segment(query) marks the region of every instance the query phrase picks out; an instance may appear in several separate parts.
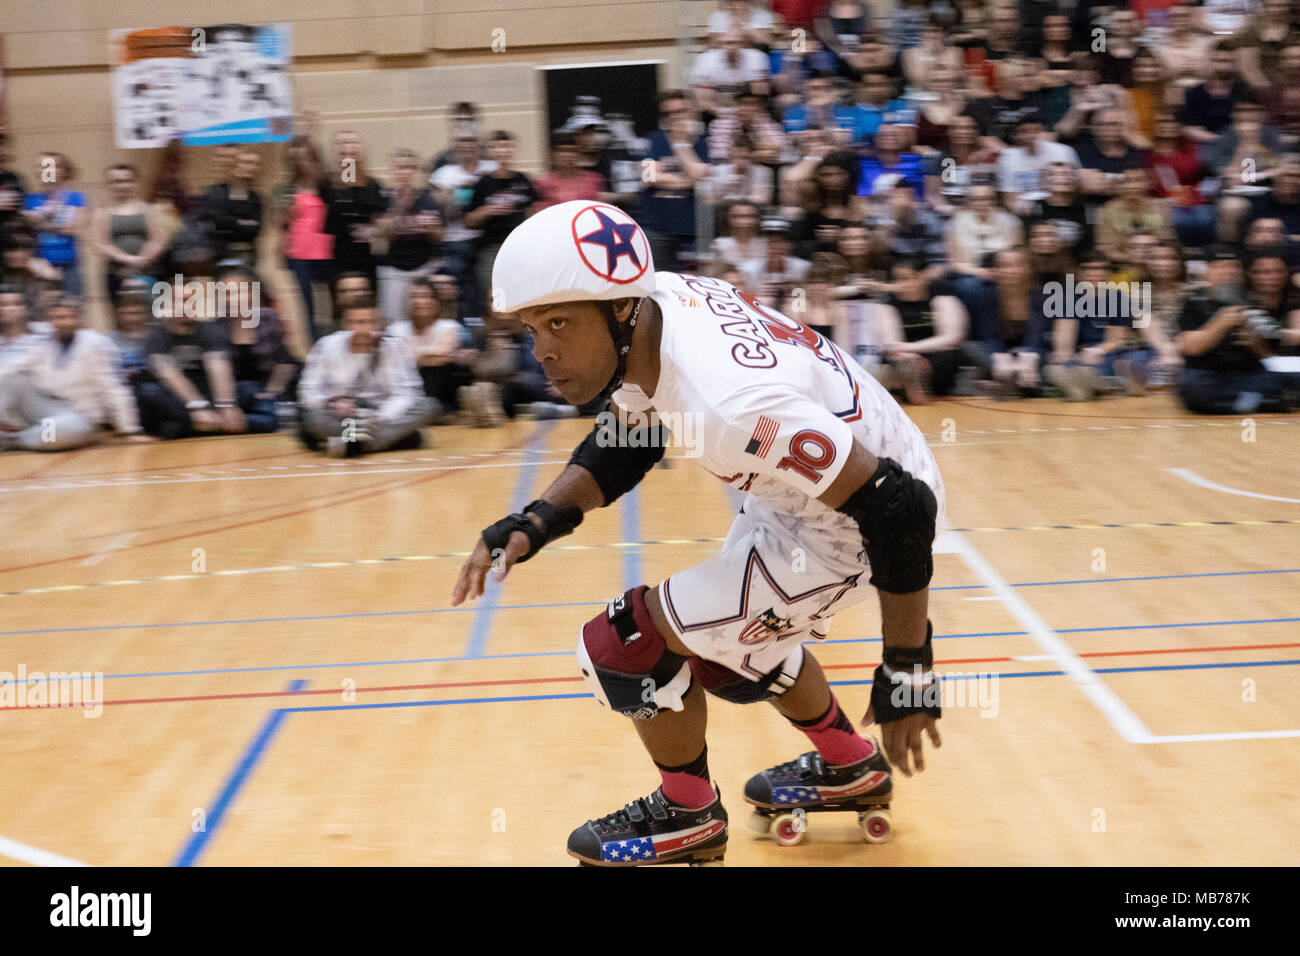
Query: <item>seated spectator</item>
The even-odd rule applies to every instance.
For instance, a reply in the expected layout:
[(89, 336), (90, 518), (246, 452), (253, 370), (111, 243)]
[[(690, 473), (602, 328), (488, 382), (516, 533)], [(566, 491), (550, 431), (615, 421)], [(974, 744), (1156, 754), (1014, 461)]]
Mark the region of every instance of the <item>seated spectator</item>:
[(1262, 338), (1271, 355), (1300, 355), (1300, 292), (1293, 285), (1291, 267), (1287, 264), (1285, 250), (1280, 246), (1256, 249), (1247, 261), (1245, 290), (1248, 306), (1255, 311), (1250, 317), (1251, 326)]
[(844, 299), (857, 299), (882, 294), (881, 284), (888, 278), (886, 267), (888, 256), (887, 248), (877, 235), (862, 224), (848, 224), (841, 229), (836, 250), (847, 270), (842, 283), (835, 293), (837, 297)]
[(1132, 144), (1141, 148), (1150, 148), (1154, 139), (1156, 123), (1159, 116), (1167, 111), (1176, 110), (1182, 105), (1182, 89), (1167, 80), (1162, 64), (1149, 47), (1138, 47), (1133, 60), (1133, 81), (1130, 91), (1134, 111), (1135, 129)]
[(744, 90), (736, 96), (734, 106), (726, 108), (708, 125), (708, 150), (711, 162), (716, 164), (729, 160), (732, 146), (738, 137), (743, 137), (748, 146), (753, 162), (761, 164), (775, 164), (779, 162), (785, 145), (785, 139), (780, 126), (773, 121), (767, 112), (764, 98), (752, 90)]
[(915, 259), (922, 262), (927, 284), (936, 279), (945, 271), (944, 224), (930, 209), (916, 202), (912, 186), (900, 179), (877, 197), (871, 216), (871, 222), (893, 258)]
[(755, 297), (777, 308), (784, 295), (784, 286), (801, 281), (807, 273), (811, 264), (809, 260), (794, 257), (789, 224), (779, 219), (763, 220), (761, 228), (762, 235), (766, 242), (765, 257), (740, 263), (740, 269), (745, 278), (745, 284)]
[(949, 131), (954, 121), (963, 115), (968, 103), (965, 89), (960, 85), (963, 78), (960, 68), (946, 65), (935, 66), (930, 76), (929, 85), (913, 96), (918, 102), (916, 113), (916, 147), (918, 152), (927, 155), (943, 154), (950, 149)]
[(1242, 77), (1256, 90), (1262, 92), (1270, 86), (1268, 77), (1275, 75), (1282, 63), (1284, 48), (1294, 35), (1295, 27), (1290, 16), (1288, 0), (1263, 0), (1262, 9), (1238, 35), (1238, 66)]
[(351, 457), (379, 451), (421, 448), (421, 429), (436, 413), (435, 401), (425, 396), (413, 356), (404, 338), (385, 334), (373, 298), (349, 300), (342, 314), (343, 330), (322, 338), (311, 350), (299, 384), (300, 438), (312, 451), (324, 448), (331, 457)]
[(947, 256), (952, 275), (950, 283), (952, 292), (960, 299), (970, 315), (976, 317), (993, 315), (997, 299), (997, 256), (1001, 251), (1018, 247), (1024, 239), (1020, 220), (997, 205), (995, 191), (991, 185), (976, 185), (969, 194), (968, 208), (958, 211), (950, 220), (947, 230)]
[(150, 364), (148, 342), (153, 321), (151, 311), (153, 300), (149, 286), (139, 280), (128, 280), (123, 286), (114, 305), (113, 320), (114, 326), (109, 334), (118, 350), (124, 382), (133, 395), (143, 431), (152, 436), (160, 433), (162, 417), (166, 414), (168, 406), (158, 398), (161, 390), (144, 386), (156, 383)]
[(21, 175), (8, 167), (11, 158), (8, 136), (0, 129), (0, 236), (8, 231), (16, 221), (21, 220), (24, 197), (27, 191)]
[(790, 290), (793, 294), (778, 306), (781, 311), (843, 348), (847, 348), (849, 340), (849, 314), (842, 301), (834, 296), (834, 291), (844, 283), (847, 267), (835, 253), (821, 252), (816, 254), (799, 287)]
[(1031, 220), (1049, 222), (1054, 225), (1064, 250), (1070, 254), (1071, 258), (1092, 245), (1092, 228), (1087, 219), (1086, 208), (1079, 194), (1079, 168), (1069, 162), (1052, 162), (1044, 169), (1044, 187), (1048, 195), (1033, 206)]
[(975, 120), (966, 114), (954, 118), (948, 129), (949, 148), (941, 157), (928, 159), (925, 171), (925, 199), (939, 214), (949, 217), (963, 206), (974, 182), (980, 179), (991, 182), (995, 174), (997, 154), (982, 144)]
[(1267, 122), (1282, 135), (1286, 148), (1293, 150), (1300, 139), (1300, 35), (1286, 44), (1282, 51), (1279, 66), (1268, 75), (1269, 85), (1260, 95), (1266, 109)]
[(782, 124), (786, 133), (793, 135), (809, 129), (820, 129), (836, 131), (839, 146), (861, 144), (869, 135), (865, 128), (859, 128), (859, 122), (865, 115), (852, 106), (843, 103), (836, 87), (833, 74), (826, 71), (816, 71), (806, 81), (804, 99), (786, 108), (782, 115)]
[(755, 164), (752, 143), (746, 135), (741, 134), (728, 151), (729, 161), (715, 167), (709, 184), (712, 202), (726, 204), (742, 202), (761, 207), (771, 205), (774, 198), (774, 173), (768, 166)]
[(329, 283), (332, 266), (333, 236), (324, 231), (330, 187), (323, 168), (323, 161), (315, 144), (308, 137), (300, 136), (291, 141), (286, 151), (287, 177), (274, 191), (280, 229), (281, 257), (294, 277), (303, 300), (308, 334), (312, 343), (323, 335), (324, 323), (316, 321), (315, 286)]
[(699, 55), (691, 70), (690, 84), (699, 108), (708, 120), (735, 105), (736, 97), (743, 91), (754, 89), (766, 92), (770, 70), (769, 58), (762, 52), (746, 45), (746, 38), (740, 30), (733, 28), (721, 36), (719, 47), (706, 50)]
[(483, 346), (470, 362), (474, 384), (461, 388), (458, 396), (462, 423), (474, 427), (498, 427), (521, 412), (528, 412), (543, 418), (573, 417), (578, 410), (564, 403), (562, 396), (547, 380), (541, 366), (533, 357), (521, 324), (515, 319), (490, 312), (486, 318)]
[(434, 284), (429, 278), (419, 278), (411, 284), (408, 296), (407, 318), (394, 323), (388, 329), (389, 334), (405, 339), (412, 352), (426, 395), (436, 400), (441, 408), (458, 409), (458, 389), (473, 383), (470, 367), (476, 352), (463, 346), (469, 331), (454, 318), (440, 315), (440, 304)]
[(1275, 130), (1264, 125), (1264, 111), (1258, 103), (1249, 98), (1237, 103), (1233, 110), (1231, 124), (1213, 141), (1202, 145), (1200, 155), (1206, 166), (1223, 172), (1225, 189), (1239, 192), (1244, 185), (1248, 194), (1256, 191), (1253, 187), (1270, 179), (1282, 150), (1280, 138)]
[(866, 5), (855, 0), (833, 0), (828, 4), (823, 4), (814, 16), (813, 28), (814, 34), (827, 51), (835, 57), (836, 69), (846, 76), (855, 76), (859, 68), (855, 63), (864, 39), (871, 27), (870, 14)]
[(1129, 168), (1122, 173), (1119, 195), (1102, 206), (1097, 218), (1097, 245), (1100, 251), (1111, 258), (1120, 259), (1127, 237), (1137, 233), (1150, 233), (1163, 240), (1174, 240), (1173, 220), (1167, 201), (1149, 197), (1150, 181), (1145, 168)]
[(1110, 144), (1123, 144), (1140, 149), (1141, 139), (1137, 129), (1137, 120), (1130, 93), (1119, 85), (1099, 83), (1095, 55), (1079, 54), (1073, 74), (1069, 109), (1053, 128), (1059, 140), (1075, 147), (1087, 167), (1082, 144), (1089, 139), (1085, 134), (1080, 141), (1080, 130), (1091, 129), (1094, 139), (1098, 138), (1099, 116), (1109, 114), (1100, 138), (1108, 144), (1105, 155), (1111, 156), (1118, 147)]
[(375, 221), (378, 235), (387, 240), (387, 253), (377, 266), (378, 300), (383, 320), (389, 324), (402, 318), (409, 284), (432, 270), (437, 263), (443, 234), (441, 214), (432, 193), (419, 183), (420, 164), (417, 154), (411, 149), (398, 149), (391, 155), (392, 186), (384, 191), (384, 211)]
[(724, 234), (714, 239), (711, 250), (715, 261), (720, 259), (735, 263), (761, 259), (766, 256), (766, 241), (759, 233), (759, 206), (746, 200), (732, 203), (726, 207), (727, 227)]
[(864, 77), (860, 89), (859, 100), (856, 106), (855, 143), (870, 143), (884, 126), (898, 126), (907, 128), (907, 135), (900, 137), (900, 143), (910, 143), (915, 133), (916, 111), (903, 100), (895, 98), (893, 81), (884, 72), (871, 72)]
[(940, 71), (951, 71), (960, 75), (964, 62), (961, 48), (945, 45), (943, 23), (935, 15), (929, 15), (920, 31), (920, 43), (902, 51), (901, 60), (903, 74), (909, 88), (913, 90), (932, 90), (932, 82)]
[(374, 297), (373, 285), (369, 276), (361, 272), (342, 272), (336, 275), (333, 285), (333, 299), (335, 306), (335, 320), (341, 322), (342, 310), (351, 302)]
[(584, 169), (579, 166), (579, 150), (576, 136), (571, 133), (560, 132), (553, 135), (551, 145), (552, 168), (535, 182), (539, 198), (533, 212), (564, 202), (579, 199), (595, 201), (601, 200), (605, 181), (599, 173), (591, 169)]
[(795, 244), (794, 253), (801, 258), (810, 259), (814, 251), (833, 251), (840, 229), (847, 224), (864, 222), (869, 210), (868, 203), (856, 193), (859, 162), (854, 154), (844, 150), (836, 150), (826, 154), (825, 158), (817, 162), (809, 179), (803, 179), (803, 173), (791, 172), (791, 180), (800, 195), (803, 215), (794, 226), (791, 236)]
[(981, 19), (968, 8), (964, 12), (964, 18), (975, 28), (973, 37), (958, 42), (964, 48), (967, 68), (973, 77), (981, 81), (983, 88), (993, 95), (1004, 93), (1002, 83), (1006, 75), (996, 68), (1004, 61), (1023, 57), (1027, 51), (1018, 8), (1012, 3), (1001, 3)]
[(1238, 103), (1253, 96), (1249, 86), (1238, 74), (1236, 54), (1227, 41), (1220, 41), (1211, 55), (1209, 76), (1204, 82), (1186, 91), (1182, 118), (1187, 127), (1188, 135), (1199, 142), (1211, 142), (1230, 126), (1233, 111)]
[(644, 180), (637, 220), (647, 234), (656, 268), (667, 271), (681, 271), (684, 263), (680, 256), (693, 248), (696, 235), (695, 208), (695, 186), (712, 176), (706, 138), (697, 135), (689, 101), (684, 91), (670, 90), (658, 94), (660, 128), (649, 135), (646, 158), (652, 162), (653, 175)]
[(1001, 152), (998, 162), (998, 189), (1004, 205), (1012, 211), (1025, 216), (1033, 212), (1034, 204), (1046, 198), (1049, 194), (1046, 188), (1044, 172), (1049, 163), (1063, 163), (1073, 167), (1079, 167), (1079, 158), (1071, 147), (1045, 138), (1040, 117), (1034, 111), (1021, 114), (1011, 128), (1010, 135), (1012, 145)]
[(92, 227), (96, 252), (104, 258), (108, 298), (114, 300), (124, 278), (131, 276), (150, 275), (167, 245), (169, 237), (155, 208), (144, 202), (139, 195), (138, 173), (134, 167), (126, 164), (116, 164), (106, 171), (109, 195), (107, 201), (95, 210)]
[(988, 315), (976, 315), (967, 353), (990, 377), (982, 390), (1001, 399), (1038, 395), (1041, 391), (1040, 366), (1046, 340), (1046, 320), (1043, 314), (1044, 291), (1034, 286), (1028, 251), (1021, 246), (996, 253), (996, 308)]
[(23, 222), (17, 221), (0, 239), (0, 283), (20, 287), (23, 291), (32, 323), (41, 328), (45, 320), (44, 308), (45, 288), (62, 286), (59, 271), (43, 259), (36, 257), (37, 237)]
[(1040, 116), (1040, 98), (1037, 92), (1038, 81), (1036, 68), (1027, 60), (1017, 58), (1004, 61), (998, 68), (998, 94), (970, 100), (965, 112), (976, 120), (982, 136), (988, 139), (990, 144), (1001, 150), (1012, 143), (1015, 126), (1027, 115)]
[(887, 387), (901, 388), (910, 404), (927, 405), (931, 397), (950, 394), (963, 356), (962, 346), (967, 334), (968, 320), (965, 308), (955, 296), (940, 294), (927, 278), (923, 260), (901, 258), (893, 266), (894, 291), (880, 310), (881, 345), (885, 367), (893, 372), (892, 380), (886, 379)]
[(1191, 3), (1179, 3), (1167, 9), (1168, 25), (1165, 35), (1153, 48), (1174, 83), (1185, 90), (1200, 84), (1203, 78), (1202, 73), (1210, 59), (1215, 40), (1202, 29), (1197, 12)]
[[(146, 344), (153, 380), (137, 389), (151, 410), (145, 421), (151, 420), (157, 437), (167, 440), (215, 433), (242, 434), (248, 430), (248, 423), (239, 405), (235, 378), (230, 358), (231, 345), (225, 324), (206, 314), (204, 296), (187, 296), (185, 287), (174, 287), (158, 305), (162, 321), (153, 325)], [(206, 285), (205, 280), (193, 279)]]
[(1213, 174), (1199, 159), (1195, 143), (1185, 133), (1182, 124), (1174, 113), (1166, 112), (1157, 117), (1153, 147), (1146, 157), (1146, 165), (1153, 181), (1153, 196), (1169, 200), (1175, 228), (1180, 242), (1190, 246), (1208, 245), (1215, 238), (1215, 207), (1200, 190), (1199, 184)]
[(1144, 166), (1145, 155), (1126, 142), (1122, 131), (1123, 123), (1122, 114), (1116, 110), (1098, 110), (1094, 115), (1091, 136), (1082, 138), (1075, 149), (1081, 167), (1080, 180), (1082, 194), (1090, 212), (1094, 212), (1104, 203), (1120, 195), (1126, 170)]
[(884, 176), (891, 175), (900, 177), (912, 186), (915, 196), (919, 199), (924, 196), (924, 164), (919, 154), (904, 151), (904, 137), (902, 128), (892, 125), (885, 125), (879, 130), (873, 140), (873, 152), (861, 160), (861, 170), (857, 191), (859, 196), (873, 196), (877, 181)]
[(69, 187), (75, 176), (75, 170), (65, 154), (48, 152), (42, 155), (38, 180), (45, 187), (43, 191), (27, 194), (23, 207), (27, 222), (37, 235), (36, 257), (47, 262), (60, 273), (63, 291), (76, 297), (83, 293), (78, 260), (79, 238), (86, 220), (87, 204), (84, 194)]
[(1237, 284), (1242, 273), (1236, 260), (1215, 256), (1206, 264), (1206, 291), (1189, 296), (1179, 319), (1180, 332), (1175, 341), (1184, 357), (1185, 366), (1177, 392), (1187, 410), (1203, 414), (1248, 414), (1258, 411), (1288, 412), (1300, 403), (1300, 375), (1268, 371), (1261, 360), (1273, 353), (1253, 320)]
[(1176, 378), (1183, 366), (1183, 357), (1174, 343), (1178, 330), (1178, 320), (1188, 293), (1185, 265), (1181, 251), (1174, 243), (1163, 242), (1152, 248), (1148, 256), (1146, 278), (1151, 283), (1149, 299), (1145, 304), (1149, 318), (1142, 330), (1144, 339), (1149, 343), (1155, 353), (1145, 383), (1147, 387), (1160, 387), (1168, 384)]
[(218, 259), (236, 258), (251, 264), (256, 261), (256, 242), (262, 226), (263, 208), (262, 197), (253, 187), (261, 165), (260, 155), (250, 150), (239, 152), (230, 180), (209, 187), (204, 196), (202, 216), (211, 226), (215, 252)]
[(1068, 111), (1071, 100), (1071, 82), (1075, 60), (1071, 42), (1071, 31), (1068, 17), (1061, 13), (1047, 13), (1042, 20), (1039, 56), (1042, 66), (1038, 73), (1039, 109), (1045, 126), (1051, 131)]
[(293, 387), (300, 367), (286, 347), (284, 325), (273, 302), (264, 301), (266, 287), (249, 266), (238, 264), (218, 270), (217, 282), (225, 284), (227, 303), (254, 304), (253, 315), (245, 316), (240, 309), (227, 308), (225, 321), (230, 342), (231, 363), (236, 384), (237, 404), (246, 417), (248, 431), (253, 434), (274, 431), (278, 426), (276, 402), (292, 401), (295, 391)]
[[(48, 313), (53, 333), (23, 346), (17, 361), (4, 361), (0, 375), (0, 392), (3, 396), (0, 418), (7, 428), (0, 430), (0, 450), (61, 451), (74, 449), (94, 442), (103, 426), (129, 441), (149, 440), (142, 437), (134, 399), (122, 376), (120, 358), (111, 338), (82, 327), (81, 300), (64, 294), (52, 305)], [(6, 329), (6, 336), (22, 337), (22, 317), (15, 317), (13, 329)]]
[(711, 39), (719, 38), (734, 30), (740, 30), (747, 45), (765, 52), (776, 28), (776, 22), (771, 11), (749, 0), (724, 0), (717, 9), (709, 14), (708, 31)]
[(1104, 84), (1112, 84), (1131, 89), (1134, 85), (1134, 62), (1139, 50), (1136, 37), (1140, 29), (1136, 12), (1131, 9), (1120, 7), (1111, 14), (1106, 34), (1105, 48), (1097, 54), (1099, 81)]

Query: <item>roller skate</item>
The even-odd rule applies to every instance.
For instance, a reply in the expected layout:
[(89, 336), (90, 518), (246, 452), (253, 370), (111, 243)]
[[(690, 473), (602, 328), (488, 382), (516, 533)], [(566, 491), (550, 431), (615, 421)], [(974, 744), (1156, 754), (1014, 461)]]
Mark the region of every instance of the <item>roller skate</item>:
[(583, 865), (619, 867), (687, 863), (693, 866), (722, 864), (728, 837), (728, 817), (715, 786), (716, 800), (699, 810), (686, 809), (667, 800), (659, 787), (649, 795), (631, 802), (622, 809), (596, 820), (588, 822), (574, 831), (568, 841), (567, 852)]
[(888, 802), (892, 793), (892, 778), (889, 765), (878, 744), (868, 737), (873, 753), (857, 762), (843, 767), (827, 765), (817, 751), (806, 752), (795, 760), (775, 766), (752, 777), (745, 786), (744, 797), (755, 808), (748, 823), (752, 831), (764, 835), (770, 834), (780, 846), (795, 846), (802, 842), (806, 831), (807, 814), (826, 811), (857, 811), (859, 824), (868, 843), (885, 843), (892, 837), (892, 824)]

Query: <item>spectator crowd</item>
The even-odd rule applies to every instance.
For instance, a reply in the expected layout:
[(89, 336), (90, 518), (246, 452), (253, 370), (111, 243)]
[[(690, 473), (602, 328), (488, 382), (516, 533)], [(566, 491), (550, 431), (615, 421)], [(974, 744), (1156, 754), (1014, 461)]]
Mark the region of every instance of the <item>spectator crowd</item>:
[[(707, 46), (689, 65), (689, 83), (657, 94), (658, 124), (633, 160), (644, 174), (630, 181), (598, 114), (553, 133), (544, 175), (521, 172), (513, 134), (485, 129), (474, 103), (452, 108), (445, 148), (431, 158), (397, 148), (378, 179), (361, 134), (340, 130), (326, 143), (302, 134), (276, 154), (283, 168), (264, 176), (268, 153), (232, 145), (211, 147), (210, 186), (196, 189), (178, 143), (165, 149), (148, 184), (130, 163), (107, 168), (105, 197), (91, 209), (71, 158), (46, 152), (29, 178), (10, 168), (9, 143), (0, 135), (0, 448), (73, 449), (111, 434), (130, 442), (295, 428), (306, 446), (341, 456), (420, 445), (425, 426), (448, 421), (491, 427), (509, 417), (578, 415), (549, 385), (517, 320), (492, 312), (491, 271), (497, 249), (513, 228), (544, 206), (579, 198), (623, 205), (647, 231), (657, 268), (719, 276), (834, 341), (910, 403), (952, 394), (1085, 400), (1169, 388), (1192, 413), (1292, 412), (1300, 403), (1300, 5), (1283, 0), (1141, 0), (1103, 5), (1092, 0), (771, 0), (725, 0), (709, 15)], [(260, 275), (270, 266), (291, 276), (309, 352), (296, 355), (282, 312)], [(84, 301), (90, 291), (112, 304), (111, 332), (86, 328)]]

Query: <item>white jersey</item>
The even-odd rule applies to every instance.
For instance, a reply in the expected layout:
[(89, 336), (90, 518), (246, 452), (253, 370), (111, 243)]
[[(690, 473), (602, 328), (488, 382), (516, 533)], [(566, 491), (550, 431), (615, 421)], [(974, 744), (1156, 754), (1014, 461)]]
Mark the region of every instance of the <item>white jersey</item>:
[(825, 531), (842, 540), (838, 552), (861, 539), (852, 520), (815, 500), (833, 484), (857, 440), (876, 457), (889, 457), (933, 489), (943, 514), (944, 494), (938, 468), (921, 431), (877, 380), (826, 338), (721, 280), (659, 271), (653, 296), (663, 315), (659, 376), (653, 399), (636, 386), (624, 385), (613, 397), (627, 411), (645, 412), (653, 408), (707, 470), (749, 496), (745, 510), (761, 517), (765, 512), (785, 526)]

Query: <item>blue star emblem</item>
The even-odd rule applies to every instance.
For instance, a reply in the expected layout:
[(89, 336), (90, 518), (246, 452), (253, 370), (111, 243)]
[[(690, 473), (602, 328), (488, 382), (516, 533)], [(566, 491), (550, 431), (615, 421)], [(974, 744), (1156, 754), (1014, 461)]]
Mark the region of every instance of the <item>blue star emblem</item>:
[(640, 269), (643, 265), (630, 240), (638, 228), (635, 223), (617, 223), (599, 209), (593, 209), (594, 214), (600, 219), (601, 227), (579, 238), (581, 242), (601, 245), (605, 250), (607, 262), (606, 275), (612, 277), (617, 267), (619, 258), (626, 255)]

